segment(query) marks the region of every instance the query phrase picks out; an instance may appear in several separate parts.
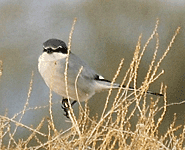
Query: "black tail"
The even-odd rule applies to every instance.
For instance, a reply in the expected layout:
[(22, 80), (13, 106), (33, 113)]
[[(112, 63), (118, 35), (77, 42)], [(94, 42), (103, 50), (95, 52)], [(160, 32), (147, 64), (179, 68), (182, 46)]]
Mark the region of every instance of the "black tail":
[(149, 94), (160, 96), (165, 96), (163, 94), (151, 92), (152, 91), (147, 91), (148, 95)]
[[(96, 75), (94, 79), (98, 81), (101, 81), (105, 84), (100, 84), (103, 86), (98, 85), (101, 87), (100, 89), (104, 89), (102, 88), (106, 89), (112, 88), (111, 87), (114, 88), (118, 88), (121, 86), (119, 84), (115, 83), (113, 85), (113, 87), (112, 87), (111, 82), (111, 81), (104, 79), (102, 76)], [(160, 96), (165, 96), (162, 94), (149, 91), (146, 92), (149, 94)], [(130, 87), (128, 88), (134, 90), (134, 88), (132, 87)], [(121, 87), (126, 88), (126, 86), (124, 85)], [(108, 86), (105, 86), (106, 84), (104, 83), (110, 83), (108, 84), (106, 85)]]
[[(164, 96), (164, 95), (159, 93), (148, 91), (146, 92), (149, 94), (150, 94), (158, 96)], [(135, 89), (133, 87), (129, 87), (129, 89)], [(125, 88), (127, 86), (124, 85), (121, 87)]]

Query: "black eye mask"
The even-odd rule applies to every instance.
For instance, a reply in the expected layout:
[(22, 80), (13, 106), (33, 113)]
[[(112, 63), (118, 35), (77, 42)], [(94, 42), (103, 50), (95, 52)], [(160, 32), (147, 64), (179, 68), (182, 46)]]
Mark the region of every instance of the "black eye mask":
[(44, 48), (43, 52), (47, 52), (48, 54), (52, 54), (54, 52), (66, 54), (68, 53), (68, 51), (67, 47), (59, 47), (56, 49), (48, 48)]

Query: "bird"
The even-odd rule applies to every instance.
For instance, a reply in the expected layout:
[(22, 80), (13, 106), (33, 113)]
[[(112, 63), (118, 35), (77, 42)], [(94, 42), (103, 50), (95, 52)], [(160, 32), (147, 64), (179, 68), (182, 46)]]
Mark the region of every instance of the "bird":
[[(68, 98), (73, 101), (71, 105), (71, 106), (75, 104), (77, 100), (77, 98), (81, 102), (90, 99), (95, 93), (110, 89), (111, 88), (116, 89), (120, 88), (120, 84), (117, 83), (111, 84), (111, 81), (107, 80), (103, 76), (99, 74), (86, 64), (86, 62), (81, 59), (70, 51), (69, 52), (69, 58), (68, 55), (68, 48), (65, 43), (61, 40), (53, 38), (49, 39), (43, 43), (43, 52), (40, 56), (38, 60), (38, 71), (39, 71), (47, 86), (53, 91), (59, 95), (63, 97), (62, 103), (62, 107), (66, 113), (65, 116), (68, 117), (68, 109), (69, 105), (67, 104), (68, 100)], [(65, 75), (66, 59), (68, 57), (67, 83), (68, 89), (68, 95), (66, 92)], [(147, 93), (160, 96), (164, 96), (162, 94), (150, 92), (151, 91), (147, 91)], [(76, 80), (78, 73), (78, 79), (75, 87), (75, 80)], [(80, 75), (79, 71), (81, 67), (83, 67), (81, 72)], [(76, 91), (76, 87), (78, 92), (78, 97), (77, 96)], [(131, 87), (128, 88), (131, 90), (135, 89)]]

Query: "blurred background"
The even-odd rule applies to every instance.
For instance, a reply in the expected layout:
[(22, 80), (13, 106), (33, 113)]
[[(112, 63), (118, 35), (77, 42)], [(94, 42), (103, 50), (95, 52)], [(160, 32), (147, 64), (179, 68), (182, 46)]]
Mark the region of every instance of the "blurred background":
[[(132, 60), (134, 51), (140, 34), (142, 33), (142, 47), (151, 34), (155, 26), (157, 17), (160, 21), (158, 29), (160, 42), (157, 60), (163, 55), (177, 27), (181, 27), (180, 33), (176, 38), (175, 42), (167, 56), (162, 63), (158, 72), (164, 69), (165, 73), (155, 82), (151, 85), (150, 90), (159, 92), (161, 82), (168, 86), (167, 93), (167, 97), (168, 103), (180, 102), (185, 100), (185, 33), (184, 29), (185, 25), (185, 1), (179, 0), (170, 0), (166, 1), (162, 0), (149, 1), (145, 0), (117, 0), (111, 1), (87, 0), (89, 1), (81, 0), (76, 1), (74, 0), (39, 0), (41, 1), (33, 0), (0, 0), (0, 58), (3, 62), (3, 74), (0, 80), (0, 114), (3, 115), (8, 108), (8, 117), (11, 117), (22, 110), (26, 101), (32, 71), (34, 71), (34, 79), (32, 92), (28, 107), (42, 106), (48, 105), (49, 95), (49, 90), (37, 70), (38, 58), (42, 51), (42, 43), (51, 38), (58, 38), (68, 43), (68, 38), (74, 18), (77, 17), (77, 21), (72, 40), (72, 51), (82, 59), (86, 61), (92, 68), (105, 77), (110, 80), (112, 79), (122, 58), (124, 58), (124, 65), (117, 82), (121, 82)], [(177, 125), (184, 123), (184, 117), (185, 113), (184, 104), (181, 105), (169, 106), (163, 122), (164, 128), (161, 127), (161, 132), (167, 130), (167, 126), (172, 122), (174, 113), (177, 113)], [(139, 68), (137, 84), (140, 86), (145, 76), (154, 52), (156, 39), (154, 39), (148, 46)], [(22, 121), (25, 125), (36, 127), (41, 119), (49, 115), (48, 108), (40, 109), (28, 111), (24, 116)], [(89, 103), (92, 115), (102, 111), (101, 105), (104, 105), (107, 94), (107, 92), (99, 93), (92, 97)], [(66, 118), (63, 115), (63, 111), (58, 104), (53, 106), (54, 120), (58, 130), (70, 127), (70, 123), (65, 123)], [(23, 138), (27, 136), (27, 129), (18, 128), (19, 138)], [(53, 102), (56, 103), (62, 99), (53, 92)], [(78, 105), (75, 105), (73, 110), (78, 111)]]

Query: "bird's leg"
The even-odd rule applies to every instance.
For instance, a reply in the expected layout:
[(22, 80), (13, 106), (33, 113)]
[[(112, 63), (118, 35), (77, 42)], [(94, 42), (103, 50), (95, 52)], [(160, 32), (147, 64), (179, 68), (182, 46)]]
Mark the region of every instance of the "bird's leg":
[(68, 99), (63, 99), (62, 102), (62, 106), (61, 107), (64, 111), (65, 112), (64, 117), (65, 115), (68, 119), (69, 117), (68, 110), (69, 108)]
[[(64, 111), (65, 112), (64, 117), (65, 115), (68, 119), (69, 117), (68, 111), (69, 109), (68, 99), (64, 98), (62, 101), (62, 106), (61, 107)], [(71, 107), (72, 106), (78, 101), (74, 101), (71, 103)]]
[(72, 107), (77, 101), (75, 99), (71, 104)]

